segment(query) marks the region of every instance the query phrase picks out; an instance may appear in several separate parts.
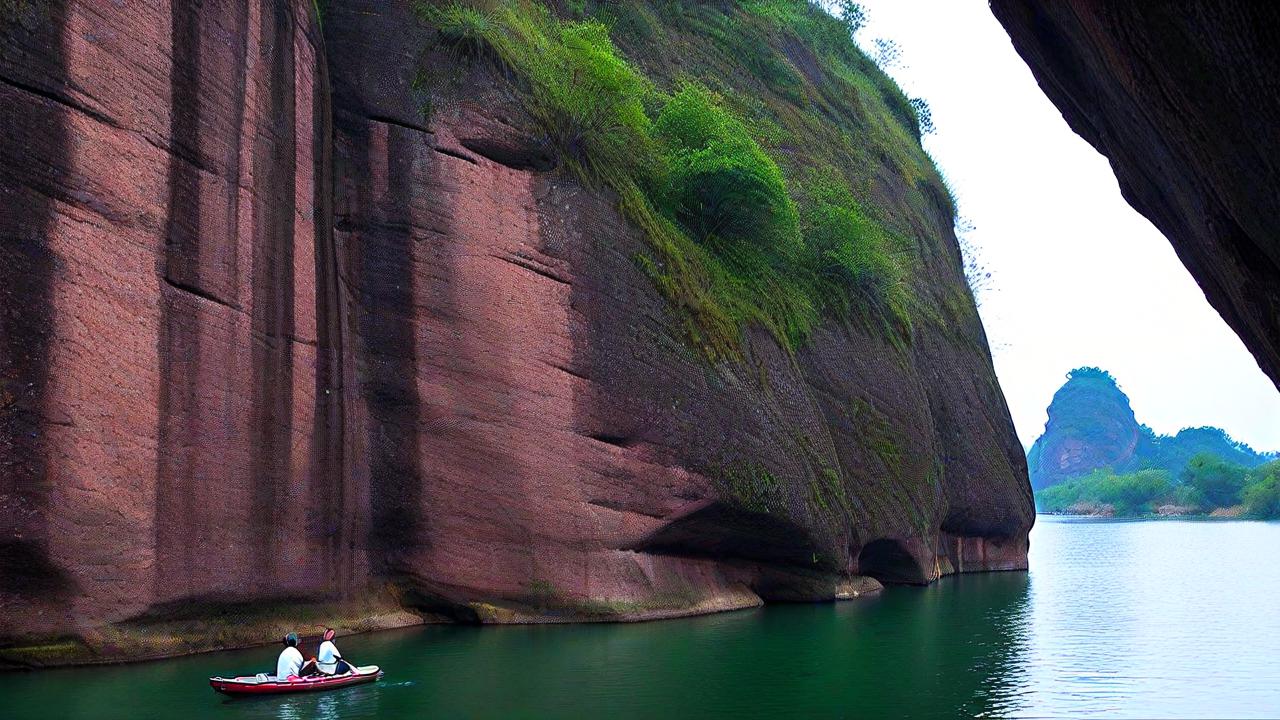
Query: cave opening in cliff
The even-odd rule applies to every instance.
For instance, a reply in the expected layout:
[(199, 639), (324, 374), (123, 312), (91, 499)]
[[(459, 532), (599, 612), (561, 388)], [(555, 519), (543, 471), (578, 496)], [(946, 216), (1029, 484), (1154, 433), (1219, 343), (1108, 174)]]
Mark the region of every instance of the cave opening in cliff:
[(917, 561), (901, 543), (892, 539), (879, 539), (866, 544), (859, 553), (858, 564), (860, 574), (872, 577), (886, 584), (923, 584), (927, 582), (923, 570)]

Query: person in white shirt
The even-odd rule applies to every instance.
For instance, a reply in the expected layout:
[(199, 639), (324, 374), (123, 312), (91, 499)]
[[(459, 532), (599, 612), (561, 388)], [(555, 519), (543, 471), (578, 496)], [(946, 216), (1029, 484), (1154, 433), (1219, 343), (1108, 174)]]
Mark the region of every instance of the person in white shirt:
[(299, 677), (303, 663), (303, 656), (297, 647), (299, 642), (297, 634), (290, 632), (283, 639), (284, 649), (278, 658), (275, 676), (277, 681), (282, 682), (288, 681), (290, 676)]
[(328, 627), (323, 634), (323, 641), (319, 648), (317, 659), (317, 667), (320, 672), (327, 675), (344, 674), (350, 668), (342, 658), (333, 641), (336, 633), (334, 629)]

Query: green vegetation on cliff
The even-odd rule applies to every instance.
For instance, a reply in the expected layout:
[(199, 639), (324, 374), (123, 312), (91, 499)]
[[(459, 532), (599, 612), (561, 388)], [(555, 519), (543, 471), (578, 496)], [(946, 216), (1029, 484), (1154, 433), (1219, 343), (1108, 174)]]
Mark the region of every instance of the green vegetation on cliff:
[[(671, 303), (685, 313), (690, 339), (712, 357), (737, 355), (744, 327), (755, 323), (769, 330), (785, 348), (797, 348), (824, 316), (876, 326), (899, 347), (909, 341), (912, 324), (921, 317), (937, 319), (939, 311), (913, 294), (912, 274), (917, 271), (920, 228), (892, 219), (954, 212), (944, 184), (920, 146), (916, 112), (905, 96), (854, 44), (850, 33), (860, 22), (856, 4), (846, 3), (839, 19), (807, 0), (761, 0), (715, 3), (629, 2), (574, 2), (564, 14), (529, 0), (417, 3), (418, 13), (460, 52), (480, 62), (497, 62), (512, 76), (530, 114), (563, 164), (582, 182), (615, 191), (621, 211), (649, 237), (654, 253), (637, 259)], [(875, 187), (887, 169), (894, 179), (893, 197)]]

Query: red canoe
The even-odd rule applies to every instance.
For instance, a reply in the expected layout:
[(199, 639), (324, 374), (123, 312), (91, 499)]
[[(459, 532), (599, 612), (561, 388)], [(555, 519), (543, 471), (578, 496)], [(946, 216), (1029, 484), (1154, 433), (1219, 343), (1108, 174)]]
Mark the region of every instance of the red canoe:
[(272, 694), (318, 691), (333, 689), (377, 681), (383, 675), (377, 665), (357, 667), (344, 675), (328, 676), (311, 676), (288, 681), (278, 681), (276, 677), (263, 674), (252, 676), (243, 676), (232, 678), (212, 677), (209, 682), (215, 691), (230, 695), (249, 695)]

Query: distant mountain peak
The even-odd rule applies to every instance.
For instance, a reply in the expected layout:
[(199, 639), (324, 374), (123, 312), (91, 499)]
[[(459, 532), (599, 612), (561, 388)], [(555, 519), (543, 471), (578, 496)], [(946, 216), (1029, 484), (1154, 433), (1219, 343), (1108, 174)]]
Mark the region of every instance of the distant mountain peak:
[(1044, 433), (1036, 440), (1027, 456), (1032, 487), (1037, 490), (1101, 468), (1109, 468), (1116, 472), (1128, 472), (1149, 468), (1167, 469), (1176, 476), (1189, 458), (1200, 452), (1209, 452), (1227, 461), (1251, 467), (1273, 458), (1273, 454), (1259, 453), (1247, 445), (1234, 440), (1221, 428), (1206, 426), (1182, 429), (1174, 436), (1157, 435), (1150, 427), (1139, 423), (1129, 399), (1110, 372), (1096, 367), (1080, 367), (1069, 372), (1065, 383), (1053, 396)]

